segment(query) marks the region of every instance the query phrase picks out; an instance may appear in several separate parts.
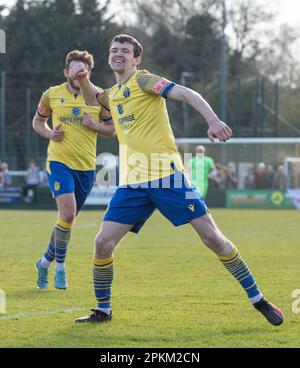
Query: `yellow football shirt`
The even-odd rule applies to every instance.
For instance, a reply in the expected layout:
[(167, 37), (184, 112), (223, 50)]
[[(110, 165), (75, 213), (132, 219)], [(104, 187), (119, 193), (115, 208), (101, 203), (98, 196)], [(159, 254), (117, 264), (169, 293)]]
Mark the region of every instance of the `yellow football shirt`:
[(42, 94), (38, 111), (42, 117), (44, 110), (39, 107), (46, 107), (48, 111), (51, 110), (53, 128), (61, 124), (61, 128), (64, 132), (64, 137), (62, 141), (58, 142), (50, 140), (48, 148), (48, 161), (58, 161), (63, 163), (72, 169), (82, 171), (95, 170), (96, 158), (97, 133), (87, 128), (82, 125), (83, 116), (84, 112), (89, 113), (95, 121), (99, 121), (101, 113), (104, 109), (101, 105), (97, 106), (88, 106), (81, 95), (75, 95), (70, 92), (67, 87), (67, 82), (63, 84), (51, 87)]
[(109, 97), (109, 106), (116, 130), (120, 146), (120, 185), (142, 183), (151, 181), (171, 175), (174, 172), (172, 166), (175, 165), (178, 170), (184, 172), (184, 168), (181, 157), (176, 147), (175, 140), (170, 124), (166, 106), (165, 98), (168, 90), (174, 86), (173, 83), (159, 76), (151, 74), (147, 70), (137, 71), (125, 82), (121, 85), (115, 85), (104, 93), (98, 94), (98, 100), (100, 104), (108, 106), (105, 98)]

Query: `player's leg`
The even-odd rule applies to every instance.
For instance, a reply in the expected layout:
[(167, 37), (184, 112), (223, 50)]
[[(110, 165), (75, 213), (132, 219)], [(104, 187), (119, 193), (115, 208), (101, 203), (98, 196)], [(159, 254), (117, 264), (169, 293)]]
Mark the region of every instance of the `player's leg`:
[(153, 212), (155, 208), (147, 193), (143, 189), (119, 188), (116, 192), (111, 201), (108, 209), (106, 213), (100, 230), (95, 239), (93, 266), (93, 276), (94, 290), (97, 303), (97, 309), (93, 309), (93, 313), (89, 316), (78, 318), (75, 322), (104, 322), (112, 319), (111, 307), (111, 288), (113, 280), (114, 270), (114, 266), (113, 251), (120, 241), (129, 231), (137, 233)]
[(93, 264), (93, 281), (95, 297), (97, 302), (97, 309), (92, 309), (93, 313), (90, 315), (76, 319), (76, 322), (105, 322), (112, 319), (111, 304), (111, 290), (114, 274), (114, 265), (113, 252), (120, 241), (131, 229), (135, 225), (124, 224), (108, 221), (104, 221), (101, 226), (100, 230), (96, 236), (95, 240)]
[(53, 196), (56, 200), (58, 212), (58, 218), (51, 235), (48, 247), (42, 258), (37, 261), (36, 266), (38, 273), (38, 287), (44, 289), (48, 288), (48, 270), (51, 263), (56, 259), (56, 270), (58, 273), (55, 278), (59, 281), (56, 282), (58, 288), (65, 288), (66, 284), (65, 265), (65, 258), (71, 234), (71, 229), (76, 213), (76, 203), (74, 193), (74, 180), (69, 168), (64, 164), (57, 162), (49, 162), (47, 165), (47, 169), (49, 186)]
[(219, 229), (215, 223), (211, 215), (210, 214), (206, 214), (198, 218), (194, 219), (189, 222), (198, 234), (205, 245), (213, 251), (217, 256), (221, 257), (225, 257), (231, 254), (235, 247), (223, 234)]
[(254, 278), (250, 270), (237, 249), (224, 235), (218, 228), (213, 220), (212, 216), (209, 213), (198, 218), (194, 219), (190, 222), (192, 226), (201, 238), (204, 244), (214, 252), (225, 267), (240, 284), (247, 294), (249, 299), (256, 309), (258, 309), (267, 319), (272, 325), (280, 325), (283, 321), (283, 315), (279, 308), (276, 307), (264, 299), (262, 294), (258, 288)]
[(55, 258), (56, 262), (55, 283), (55, 287), (58, 289), (67, 289), (66, 266), (65, 261), (71, 235), (72, 226), (76, 217), (83, 206), (86, 199), (92, 188), (94, 179), (95, 171), (78, 171), (67, 168), (68, 179), (64, 186), (64, 194), (59, 195), (56, 199), (58, 211), (58, 221), (55, 227)]
[(41, 258), (37, 260), (35, 265), (38, 273), (37, 283), (37, 287), (41, 289), (48, 289), (49, 282), (48, 279), (48, 272), (51, 263), (55, 258), (55, 252), (54, 233), (54, 229), (51, 234), (48, 246), (44, 254)]
[[(53, 261), (56, 260), (57, 281), (56, 283), (58, 287), (61, 283), (64, 287), (67, 281), (59, 282), (60, 279), (66, 279), (65, 270), (66, 269), (65, 262), (67, 251), (68, 244), (70, 240), (72, 224), (73, 224), (75, 216), (77, 216), (78, 210), (75, 214), (76, 208), (76, 204), (74, 194), (66, 194), (56, 198), (56, 200), (58, 211), (58, 219), (51, 234), (50, 241), (48, 246), (42, 258), (38, 261), (40, 264), (40, 269), (41, 273), (45, 273), (44, 269), (48, 270), (48, 269)], [(54, 239), (57, 239), (56, 244)]]
[(60, 289), (65, 289), (68, 287), (66, 271), (66, 258), (70, 240), (71, 236), (72, 227), (76, 216), (77, 210), (76, 205), (76, 201), (74, 193), (67, 193), (59, 196), (56, 199), (58, 211), (58, 217), (57, 222), (54, 227), (55, 258), (55, 288)]
[(214, 222), (209, 212), (203, 199), (194, 186), (192, 186), (180, 172), (176, 172), (169, 179), (170, 183), (169, 187), (159, 188), (151, 192), (151, 197), (159, 210), (176, 226), (178, 226), (186, 223), (190, 223), (199, 235), (204, 243), (218, 256), (220, 260), (228, 270), (240, 283), (246, 292), (249, 298), (256, 308), (260, 310), (271, 324), (277, 325), (281, 324), (283, 320), (282, 312), (276, 307), (264, 300), (262, 295), (258, 289), (254, 279), (249, 269), (234, 245), (223, 235)]
[(94, 287), (96, 300), (97, 300), (99, 310), (109, 314), (111, 308), (110, 303), (111, 291), (111, 287), (113, 279), (113, 266), (114, 262), (113, 257), (113, 252), (116, 247), (124, 236), (130, 231), (133, 225), (124, 224), (108, 221), (104, 221), (101, 226), (101, 228), (95, 239), (93, 266)]

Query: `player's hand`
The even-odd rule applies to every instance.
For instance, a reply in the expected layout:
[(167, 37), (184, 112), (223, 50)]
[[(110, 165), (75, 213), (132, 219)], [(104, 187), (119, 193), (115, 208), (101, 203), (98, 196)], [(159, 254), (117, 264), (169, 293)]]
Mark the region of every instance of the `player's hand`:
[(91, 130), (96, 131), (97, 131), (98, 126), (96, 122), (95, 123), (91, 115), (85, 112), (84, 111), (83, 122), (82, 120), (82, 125)]
[(72, 79), (76, 79), (78, 80), (86, 78), (88, 76), (89, 72), (85, 67), (85, 65), (81, 62), (77, 62), (79, 63), (74, 63), (74, 64), (69, 70), (69, 77)]
[(51, 130), (49, 135), (49, 139), (54, 141), (56, 142), (61, 142), (64, 136), (64, 131), (61, 129), (62, 127), (60, 123), (59, 125), (55, 127), (55, 128)]
[(208, 137), (213, 144), (215, 140), (215, 138), (219, 139), (219, 141), (224, 142), (231, 138), (232, 134), (232, 131), (228, 125), (223, 122), (219, 120), (215, 120), (209, 124), (209, 128), (207, 132), (208, 136)]

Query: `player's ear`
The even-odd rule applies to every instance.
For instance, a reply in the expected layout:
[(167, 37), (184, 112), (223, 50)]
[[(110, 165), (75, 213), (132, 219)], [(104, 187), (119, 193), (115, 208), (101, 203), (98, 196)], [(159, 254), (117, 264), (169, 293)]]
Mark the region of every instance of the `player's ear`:
[(67, 78), (68, 76), (68, 68), (64, 68), (63, 72), (65, 77)]
[(137, 67), (139, 67), (141, 63), (142, 59), (141, 56), (137, 56), (135, 59), (135, 63)]

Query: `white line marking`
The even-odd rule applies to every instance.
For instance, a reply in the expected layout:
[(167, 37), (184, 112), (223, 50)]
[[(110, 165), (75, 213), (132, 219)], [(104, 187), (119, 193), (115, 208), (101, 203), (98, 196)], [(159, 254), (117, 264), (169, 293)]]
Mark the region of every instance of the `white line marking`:
[(70, 308), (63, 309), (51, 310), (37, 311), (25, 313), (21, 313), (6, 315), (0, 315), (0, 320), (3, 319), (8, 319), (22, 317), (28, 317), (40, 315), (48, 315), (55, 314), (63, 312), (67, 312), (80, 311), (87, 310), (87, 308), (79, 307), (74, 307)]

